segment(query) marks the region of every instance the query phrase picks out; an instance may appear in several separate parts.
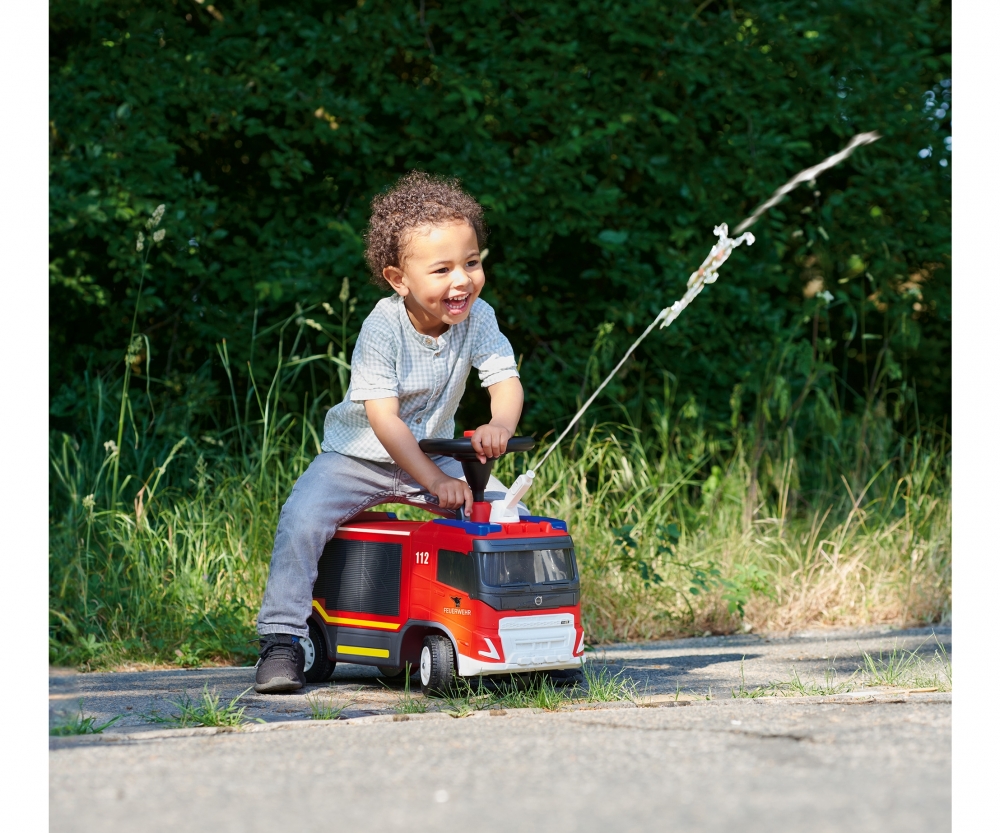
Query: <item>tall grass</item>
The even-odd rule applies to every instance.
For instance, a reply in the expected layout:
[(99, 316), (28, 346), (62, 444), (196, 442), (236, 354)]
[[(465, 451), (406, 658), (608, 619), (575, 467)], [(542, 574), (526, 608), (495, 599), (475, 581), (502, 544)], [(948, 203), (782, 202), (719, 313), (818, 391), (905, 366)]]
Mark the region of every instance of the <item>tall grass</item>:
[[(246, 642), (254, 636), (251, 625), (266, 578), (271, 545), (281, 504), (315, 452), (314, 412), (297, 419), (287, 414), (270, 422), (262, 418), (226, 436), (183, 437), (173, 442), (136, 433), (137, 439), (119, 449), (101, 441), (116, 427), (102, 403), (107, 392), (99, 381), (92, 384), (93, 418), (84, 437), (54, 434), (51, 441), (50, 556), (50, 646), (53, 661), (103, 665), (131, 660), (173, 662), (186, 666), (212, 659), (232, 661), (256, 652)], [(117, 456), (127, 474), (114, 497), (109, 476)]]
[[(949, 435), (924, 428), (909, 438), (898, 433), (885, 413), (884, 370), (873, 376), (860, 417), (843, 418), (817, 388), (816, 397), (827, 405), (810, 423), (800, 412), (816, 373), (791, 407), (782, 368), (794, 353), (791, 340), (777, 351), (772, 374), (761, 381), (755, 416), (747, 426), (734, 417), (731, 432), (708, 431), (691, 405), (674, 409), (671, 389), (649, 401), (646, 412), (582, 430), (551, 453), (527, 498), (533, 512), (568, 520), (581, 564), (584, 624), (591, 642), (742, 630), (782, 630), (812, 625), (907, 624), (940, 620), (950, 615), (951, 516)], [(338, 310), (323, 303), (326, 318), (305, 309), (254, 337), (277, 336), (276, 368), (265, 386), (247, 362), (249, 383), (240, 395), (225, 341), (218, 356), (228, 381), (229, 428), (205, 432), (191, 415), (194, 396), (154, 416), (147, 345), (132, 329), (123, 380), (87, 379), (73, 434), (53, 431), (50, 442), (50, 661), (96, 668), (131, 662), (234, 662), (253, 656), (254, 619), (264, 587), (278, 513), (293, 484), (319, 450), (319, 430), (326, 409), (346, 392), (348, 321), (355, 308), (345, 279)], [(503, 457), (496, 473), (508, 482), (542, 456), (545, 440), (536, 451)], [(304, 372), (315, 395), (300, 405), (290, 393)], [(319, 330), (329, 343), (325, 352), (312, 352), (309, 336)], [(768, 402), (773, 400), (780, 419), (772, 425)]]
[[(888, 623), (901, 625), (937, 621), (950, 615), (951, 524), (949, 440), (946, 435), (898, 440), (878, 469), (852, 480), (850, 462), (837, 457), (813, 463), (812, 489), (803, 490), (803, 455), (772, 459), (754, 481), (745, 443), (738, 437), (729, 451), (714, 446), (696, 426), (674, 429), (688, 436), (679, 447), (673, 430), (648, 435), (621, 425), (590, 429), (566, 449), (557, 450), (537, 477), (530, 498), (532, 511), (567, 519), (579, 550), (584, 593), (583, 618), (590, 638), (598, 641), (738, 630), (780, 631), (809, 626), (851, 626)], [(514, 474), (510, 460), (500, 464), (501, 477)]]
[[(767, 458), (751, 491), (750, 437), (740, 433), (724, 443), (710, 438), (696, 422), (664, 412), (642, 428), (627, 424), (594, 426), (558, 448), (540, 470), (528, 499), (532, 512), (567, 519), (577, 547), (582, 574), (584, 623), (590, 640), (601, 641), (755, 629), (772, 631), (808, 626), (929, 623), (950, 615), (950, 467), (947, 435), (898, 438), (878, 468), (855, 475), (854, 461), (835, 456), (806, 465), (802, 454)], [(317, 401), (299, 415), (268, 408), (279, 380), (260, 396), (257, 417), (226, 433), (168, 440), (130, 427), (121, 449), (105, 441), (117, 432), (117, 403), (101, 382), (92, 383), (88, 417), (78, 436), (54, 433), (51, 444), (50, 553), (51, 661), (99, 668), (135, 660), (184, 664), (247, 659), (280, 505), (319, 447), (318, 431), (326, 405)], [(508, 482), (541, 453), (503, 457), (496, 472)], [(114, 497), (110, 477), (116, 460), (124, 476)]]

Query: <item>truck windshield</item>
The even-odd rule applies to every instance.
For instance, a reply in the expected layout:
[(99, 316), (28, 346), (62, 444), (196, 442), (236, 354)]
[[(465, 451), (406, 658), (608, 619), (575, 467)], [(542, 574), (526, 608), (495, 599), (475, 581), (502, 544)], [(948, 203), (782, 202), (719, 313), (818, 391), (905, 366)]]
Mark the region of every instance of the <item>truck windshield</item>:
[(499, 587), (515, 585), (537, 584), (568, 581), (574, 579), (574, 562), (572, 549), (538, 549), (540, 550), (486, 552), (480, 553), (483, 583), (490, 586)]

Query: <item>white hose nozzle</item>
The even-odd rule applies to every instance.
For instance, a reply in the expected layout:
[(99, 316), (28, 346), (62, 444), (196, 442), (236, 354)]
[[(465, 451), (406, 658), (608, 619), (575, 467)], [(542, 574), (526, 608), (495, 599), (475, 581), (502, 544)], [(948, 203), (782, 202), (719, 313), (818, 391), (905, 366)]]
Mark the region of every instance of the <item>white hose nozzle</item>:
[(512, 523), (520, 520), (517, 510), (518, 503), (531, 487), (535, 474), (533, 470), (529, 470), (514, 481), (504, 498), (491, 503), (492, 507), (490, 521), (494, 523)]

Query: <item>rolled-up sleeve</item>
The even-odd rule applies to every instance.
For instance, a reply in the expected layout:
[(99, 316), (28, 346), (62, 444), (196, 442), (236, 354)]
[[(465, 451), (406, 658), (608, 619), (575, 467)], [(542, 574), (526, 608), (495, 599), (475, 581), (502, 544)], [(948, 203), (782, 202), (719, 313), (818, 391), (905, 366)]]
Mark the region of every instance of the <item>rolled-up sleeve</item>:
[(487, 303), (477, 300), (479, 312), (471, 361), (472, 366), (477, 368), (482, 387), (487, 387), (509, 378), (519, 378), (512, 346), (506, 337), (500, 332), (493, 309)]
[(355, 402), (395, 397), (399, 395), (398, 380), (396, 366), (397, 340), (389, 328), (382, 326), (381, 320), (371, 317), (366, 321), (361, 330), (352, 356), (350, 400)]

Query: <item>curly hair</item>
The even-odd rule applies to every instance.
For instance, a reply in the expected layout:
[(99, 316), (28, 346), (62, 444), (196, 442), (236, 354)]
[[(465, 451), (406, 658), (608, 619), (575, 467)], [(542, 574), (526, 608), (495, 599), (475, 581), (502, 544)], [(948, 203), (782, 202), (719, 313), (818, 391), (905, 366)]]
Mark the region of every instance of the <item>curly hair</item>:
[(458, 179), (432, 176), (422, 171), (414, 170), (401, 177), (387, 192), (375, 196), (372, 201), (372, 213), (365, 235), (365, 257), (371, 273), (372, 283), (384, 289), (389, 289), (390, 285), (383, 276), (383, 268), (390, 266), (399, 267), (411, 232), (421, 225), (440, 225), (465, 219), (475, 231), (479, 247), (483, 247), (487, 235), (482, 208), (476, 200), (463, 190)]

